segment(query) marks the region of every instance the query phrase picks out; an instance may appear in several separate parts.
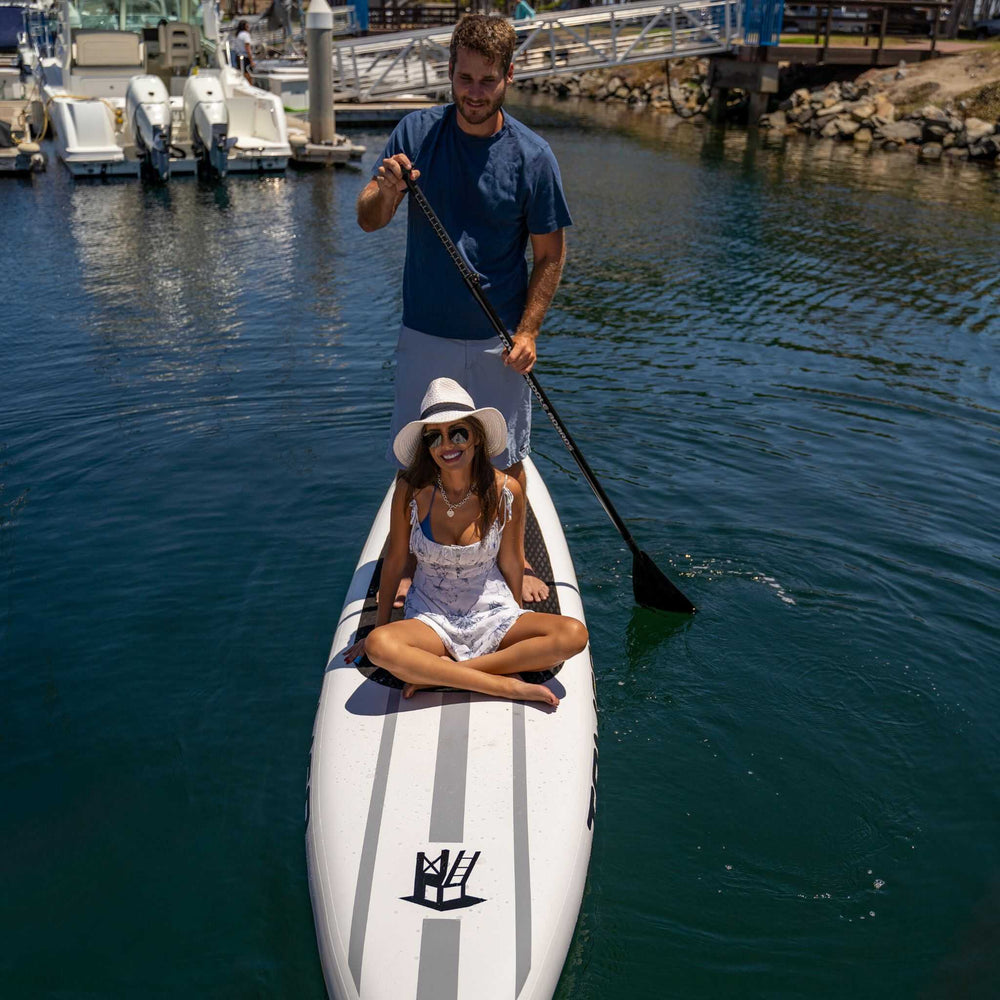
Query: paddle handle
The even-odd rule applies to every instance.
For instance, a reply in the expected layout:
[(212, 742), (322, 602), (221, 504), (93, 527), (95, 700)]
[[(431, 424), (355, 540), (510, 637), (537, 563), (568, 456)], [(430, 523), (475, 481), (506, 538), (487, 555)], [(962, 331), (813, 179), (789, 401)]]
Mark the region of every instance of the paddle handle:
[[(468, 288), (483, 310), (507, 351), (512, 350), (513, 342), (508, 330), (482, 289), (478, 274), (471, 269), (447, 232), (421, 190), (413, 180), (410, 169), (403, 168), (403, 177), (412, 196), (455, 264)], [(640, 551), (631, 533), (619, 515), (549, 399), (533, 374), (528, 371), (523, 376), (569, 451), (607, 514), (634, 555), (638, 556)]]

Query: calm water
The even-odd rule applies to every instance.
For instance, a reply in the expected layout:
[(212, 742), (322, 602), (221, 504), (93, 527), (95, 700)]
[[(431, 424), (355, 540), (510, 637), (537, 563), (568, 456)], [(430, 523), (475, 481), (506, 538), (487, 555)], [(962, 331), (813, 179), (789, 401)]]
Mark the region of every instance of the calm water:
[[(1000, 696), (997, 692), (1000, 488), (1000, 174), (969, 168), (920, 168), (901, 155), (873, 162), (841, 148), (816, 155), (594, 110), (526, 110), (557, 151), (575, 217), (566, 276), (546, 332), (538, 375), (639, 541), (702, 609), (684, 622), (632, 607), (627, 552), (540, 413), (535, 454), (567, 526), (591, 627), (602, 727), (599, 817), (588, 890), (560, 998), (994, 997), (1000, 989)], [(57, 168), (31, 181), (0, 183), (4, 296), (0, 365), (0, 869), (0, 992), (5, 997), (322, 997), (302, 845), (304, 786), (311, 727), (329, 642), (363, 536), (389, 476), (382, 461), (399, 305), (403, 226), (365, 237), (352, 221), (362, 174), (349, 171), (147, 189), (136, 183), (78, 185)], [(368, 165), (385, 138), (368, 132)]]

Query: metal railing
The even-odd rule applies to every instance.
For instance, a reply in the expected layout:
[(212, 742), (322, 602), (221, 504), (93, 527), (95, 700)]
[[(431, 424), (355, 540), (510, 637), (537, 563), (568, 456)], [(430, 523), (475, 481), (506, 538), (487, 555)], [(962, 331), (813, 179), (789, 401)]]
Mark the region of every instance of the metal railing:
[(369, 8), (369, 26), (370, 30), (395, 31), (454, 25), (466, 10), (465, 4), (452, 3), (412, 4), (399, 2)]
[[(250, 29), (255, 53), (282, 52), (289, 54), (300, 55), (305, 52), (304, 21), (300, 4), (292, 8), (283, 8), (283, 13), (288, 16), (280, 26), (274, 28), (270, 19), (263, 18), (252, 25)], [(331, 6), (334, 36), (357, 36), (360, 29), (355, 5)], [(233, 21), (222, 30), (226, 33), (234, 35), (238, 21)]]
[[(513, 22), (519, 39), (514, 58), (517, 78), (522, 79), (672, 58), (713, 54), (728, 51), (742, 40), (742, 0), (677, 0), (668, 3), (659, 0), (555, 12)], [(449, 91), (448, 66), (451, 27), (337, 41), (333, 50), (336, 100), (372, 101), (407, 94), (435, 94)]]
[(805, 7), (789, 5), (785, 12), (785, 31), (791, 31), (793, 27), (814, 35), (813, 44), (822, 47), (823, 59), (830, 46), (831, 34), (842, 33), (863, 35), (863, 45), (868, 48), (871, 39), (875, 38), (873, 64), (877, 63), (878, 55), (882, 51), (887, 37), (930, 36), (929, 50), (935, 53), (943, 18), (950, 5), (948, 0), (926, 0), (918, 7), (902, 0), (851, 0), (846, 3), (827, 2)]

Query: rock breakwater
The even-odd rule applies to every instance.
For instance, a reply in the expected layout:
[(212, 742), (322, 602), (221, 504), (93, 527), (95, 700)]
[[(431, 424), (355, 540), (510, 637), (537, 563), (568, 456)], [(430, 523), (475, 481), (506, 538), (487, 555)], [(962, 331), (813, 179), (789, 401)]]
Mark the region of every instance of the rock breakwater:
[(796, 90), (779, 104), (778, 109), (762, 116), (758, 123), (761, 128), (788, 134), (797, 132), (824, 138), (851, 142), (875, 149), (897, 150), (904, 147), (914, 150), (922, 160), (932, 161), (944, 158), (996, 162), (1000, 152), (1000, 135), (997, 124), (971, 116), (966, 117), (952, 107), (941, 108), (931, 104), (902, 115), (888, 96), (869, 83), (843, 83), (833, 82), (822, 88)]
[(676, 62), (668, 80), (662, 62), (626, 67), (614, 71), (594, 70), (579, 74), (561, 75), (533, 79), (517, 85), (523, 89), (560, 98), (578, 98), (627, 104), (638, 110), (646, 108), (657, 112), (678, 114), (683, 118), (705, 113), (709, 96), (707, 81), (708, 63), (703, 59), (683, 59)]
[[(1000, 167), (1000, 127), (996, 107), (976, 91), (968, 91), (968, 84), (1000, 78), (1000, 67), (986, 66), (990, 54), (972, 54), (874, 74), (870, 71), (853, 81), (835, 81), (819, 87), (786, 90), (756, 124), (770, 135), (794, 135), (848, 142), (866, 150), (908, 150), (924, 161), (969, 160)], [(540, 78), (518, 83), (521, 89), (561, 99), (581, 99), (622, 104), (635, 110), (705, 120), (711, 110), (707, 58), (687, 58), (671, 63), (669, 69), (661, 62)], [(746, 102), (732, 91), (723, 117), (746, 123)], [(921, 92), (942, 99), (936, 104), (928, 102)], [(935, 75), (949, 85), (938, 84)], [(923, 101), (916, 108), (914, 97)]]

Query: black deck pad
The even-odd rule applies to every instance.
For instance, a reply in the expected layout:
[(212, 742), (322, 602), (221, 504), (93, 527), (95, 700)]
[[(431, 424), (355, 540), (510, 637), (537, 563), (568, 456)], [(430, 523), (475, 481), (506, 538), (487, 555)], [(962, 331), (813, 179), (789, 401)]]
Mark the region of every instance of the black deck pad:
[[(538, 522), (529, 502), (527, 509), (525, 536), (525, 549), (526, 557), (535, 574), (550, 586), (549, 596), (543, 601), (530, 604), (530, 610), (554, 614), (560, 614), (560, 607), (548, 553)], [(377, 598), (382, 566), (381, 556), (375, 566), (359, 621), (357, 638), (364, 638), (375, 626), (377, 607)], [(403, 688), (403, 683), (386, 670), (371, 663), (364, 655), (357, 668), (368, 678), (378, 683), (395, 688)], [(538, 672), (522, 672), (522, 676), (528, 683), (541, 683), (553, 677), (562, 668), (560, 664), (552, 669)], [(391, 621), (403, 619), (403, 608), (393, 608)]]

